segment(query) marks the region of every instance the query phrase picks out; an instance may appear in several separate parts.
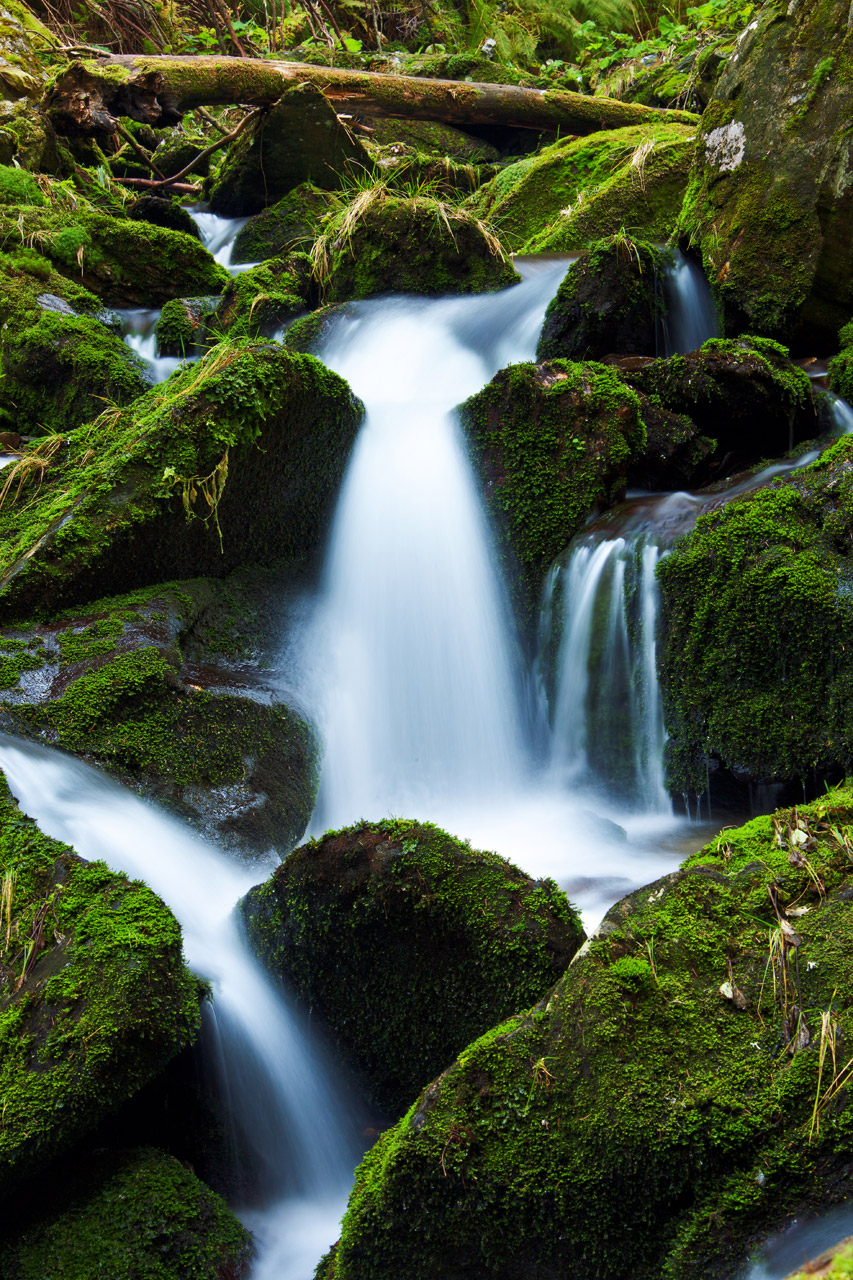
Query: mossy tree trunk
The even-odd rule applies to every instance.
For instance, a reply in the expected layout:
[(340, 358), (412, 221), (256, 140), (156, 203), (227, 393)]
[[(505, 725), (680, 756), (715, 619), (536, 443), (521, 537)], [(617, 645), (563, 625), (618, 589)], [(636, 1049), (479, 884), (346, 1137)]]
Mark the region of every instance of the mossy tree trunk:
[(263, 105), (276, 101), (285, 89), (296, 83), (312, 82), (324, 92), (337, 111), (441, 120), (457, 125), (492, 123), (582, 135), (603, 129), (655, 122), (695, 123), (698, 118), (686, 112), (658, 110), (637, 104), (553, 90), (543, 91), (513, 86), (425, 79), (270, 60), (216, 56), (194, 57), (116, 55), (96, 60), (72, 63), (56, 77), (46, 96), (44, 105), (59, 133), (115, 131), (116, 117), (125, 116), (159, 127), (177, 123), (185, 112), (201, 106), (239, 104)]

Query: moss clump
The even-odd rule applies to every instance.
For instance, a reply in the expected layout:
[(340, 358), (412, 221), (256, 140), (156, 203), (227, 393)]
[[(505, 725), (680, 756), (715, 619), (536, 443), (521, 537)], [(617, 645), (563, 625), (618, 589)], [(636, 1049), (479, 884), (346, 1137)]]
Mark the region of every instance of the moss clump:
[(0, 166), (0, 205), (26, 205), (43, 206), (45, 202), (37, 181), (31, 174), (22, 169), (5, 166)]
[(171, 300), (165, 304), (157, 321), (156, 330), (158, 352), (161, 356), (186, 357), (199, 351), (212, 344), (207, 329), (217, 307), (217, 298), (182, 298)]
[(187, 210), (178, 201), (148, 196), (142, 196), (127, 207), (127, 216), (135, 221), (147, 222), (157, 226), (188, 234), (197, 239), (201, 238), (198, 226)]
[(231, 280), (216, 310), (214, 323), (222, 331), (234, 335), (255, 336), (259, 334), (270, 336), (284, 324), (307, 309), (309, 298), (314, 292), (311, 279), (311, 264), (308, 254), (293, 252), (284, 258), (274, 258), (237, 275)]
[(473, 165), (492, 164), (500, 158), (497, 148), (479, 138), (474, 137), (443, 123), (435, 121), (381, 117), (377, 116), (371, 120), (372, 141), (382, 146), (402, 145), (413, 149), (426, 157), (445, 157), (461, 165)]
[(659, 570), (665, 639), (661, 669), (666, 720), (669, 732), (668, 763), (670, 784), (674, 790), (705, 790), (705, 756), (714, 754), (730, 767), (756, 778), (803, 778), (816, 769), (845, 768), (853, 757), (853, 664), (848, 650), (853, 606), (853, 440), (844, 437), (803, 472), (736, 500), (699, 520), (696, 527), (662, 563)]
[(0, 326), (4, 341), (8, 339), (13, 333), (36, 323), (44, 310), (44, 302), (39, 300), (48, 296), (54, 307), (57, 299), (66, 305), (66, 313), (97, 315), (101, 310), (101, 304), (93, 294), (75, 282), (58, 273), (52, 263), (35, 249), (20, 245), (11, 252), (0, 253)]
[(70, 214), (52, 209), (22, 208), (13, 215), (0, 206), (0, 250), (11, 254), (26, 244), (50, 261), (57, 270), (111, 305), (122, 307), (155, 307), (176, 296), (219, 294), (230, 278), (195, 237), (148, 223), (82, 210)]
[(60, 608), (158, 582), (203, 573), (221, 577), (241, 563), (308, 554), (324, 534), (334, 498), (363, 411), (344, 381), (311, 357), (286, 352), (277, 346), (244, 343), (222, 344), (123, 410), (108, 409), (93, 424), (48, 440), (25, 457), (25, 482), (17, 498), (0, 507), (0, 609), (7, 619)]
[(477, 219), (450, 205), (423, 195), (409, 198), (395, 196), (382, 182), (341, 209), (328, 223), (312, 252), (325, 302), (330, 303), (369, 297), (388, 292), (434, 295), (486, 292), (506, 287), (519, 279), (500, 243)]
[(103, 863), (86, 863), (68, 847), (41, 834), (34, 822), (22, 815), (5, 786), (0, 797), (0, 871), (4, 886), (4, 925), (0, 943), (0, 1086), (6, 1110), (0, 1135), (0, 1187), (5, 1192), (75, 1142), (113, 1109), (156, 1075), (172, 1057), (193, 1040), (199, 1025), (197, 984), (182, 962), (180, 928), (169, 910), (147, 887), (110, 871)]
[(258, 262), (288, 254), (291, 250), (307, 250), (318, 236), (322, 219), (331, 207), (331, 195), (310, 183), (304, 183), (291, 191), (275, 204), (250, 219), (236, 237), (232, 252), (232, 263)]
[(366, 1078), (380, 1106), (399, 1114), (432, 1074), (444, 1067), (466, 1042), (503, 1017), (539, 998), (565, 969), (584, 937), (577, 915), (553, 881), (533, 881), (497, 854), (479, 852), (430, 824), (389, 820), (332, 833), (293, 852), (264, 885), (252, 890), (240, 904), (250, 939), (265, 964), (326, 1019), (342, 1048)]
[(828, 366), (828, 384), (830, 389), (846, 400), (853, 401), (853, 320), (839, 330), (838, 341), (840, 349), (838, 354), (832, 358)]
[(102, 1154), (63, 1172), (70, 1176), (68, 1188), (47, 1198), (51, 1210), (23, 1228), (17, 1227), (0, 1254), (4, 1278), (11, 1280), (89, 1280), (98, 1275), (159, 1280), (246, 1280), (254, 1251), (251, 1236), (221, 1199), (175, 1158), (150, 1148), (134, 1152)]
[(642, 453), (647, 439), (639, 399), (608, 366), (556, 361), (540, 365), (522, 364), (503, 370), (480, 392), (462, 405), (462, 422), (472, 444), (485, 487), (486, 499), (503, 532), (508, 552), (519, 564), (527, 603), (536, 601), (544, 572), (596, 507), (609, 506), (623, 495), (629, 467)]
[(547, 310), (537, 349), (537, 359), (599, 359), (610, 353), (656, 355), (665, 311), (662, 284), (663, 273), (671, 258), (666, 252), (620, 234), (597, 244), (572, 264)]
[(124, 406), (150, 388), (150, 378), (145, 365), (118, 336), (94, 319), (43, 311), (33, 325), (16, 333), (0, 335), (0, 360), (3, 369), (0, 384), (0, 420), (22, 433), (69, 431), (99, 416), (106, 402)]
[(652, 240), (667, 240), (677, 220), (693, 154), (695, 130), (683, 125), (653, 125), (609, 130), (553, 145), (504, 169), (472, 197), (465, 207), (494, 226), (513, 252), (573, 251), (586, 248), (595, 242), (622, 229), (626, 234)]
[(577, 1280), (664, 1276), (671, 1280), (721, 1280), (737, 1271), (748, 1239), (774, 1229), (795, 1205), (817, 1207), (845, 1175), (853, 1118), (849, 1094), (833, 1090), (831, 1069), (820, 1076), (822, 1012), (845, 1038), (853, 1028), (851, 862), (847, 846), (853, 834), (853, 796), (845, 789), (813, 805), (727, 831), (670, 875), (617, 904), (547, 998), (471, 1043), (368, 1154), (358, 1171), (339, 1245), (318, 1270), (325, 1280), (423, 1280), (438, 1275)]
[[(165, 804), (218, 843), (254, 852), (291, 848), (303, 833), (315, 804), (317, 776), (316, 745), (311, 729), (255, 668), (265, 639), (256, 623), (258, 596), (270, 583), (244, 573), (223, 583), (200, 580), (149, 588), (133, 595), (95, 602), (86, 612), (63, 615), (46, 625), (0, 634), (0, 674), (10, 692), (0, 699), (17, 729), (99, 764), (135, 789)], [(243, 693), (248, 667), (256, 696)]]

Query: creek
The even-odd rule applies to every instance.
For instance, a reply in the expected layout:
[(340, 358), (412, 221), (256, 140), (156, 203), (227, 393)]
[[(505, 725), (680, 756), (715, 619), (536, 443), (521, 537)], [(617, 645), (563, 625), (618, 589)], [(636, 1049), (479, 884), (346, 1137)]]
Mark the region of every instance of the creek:
[[(579, 905), (590, 929), (616, 899), (674, 868), (713, 828), (675, 816), (662, 780), (663, 729), (656, 675), (657, 560), (700, 513), (800, 463), (782, 464), (707, 494), (638, 495), (583, 531), (552, 568), (543, 597), (537, 653), (531, 654), (514, 621), (488, 521), (454, 408), (509, 363), (532, 359), (545, 310), (567, 267), (567, 259), (521, 261), (523, 283), (501, 293), (448, 299), (385, 298), (351, 305), (334, 323), (320, 358), (349, 381), (368, 409), (341, 491), (319, 586), (301, 625), (282, 638), (282, 664), (297, 670), (300, 698), (319, 726), (326, 747), (312, 832), (390, 814), (435, 822), (479, 848), (495, 849), (535, 876), (552, 875)], [(260, 1242), (254, 1280), (303, 1280), (333, 1240), (360, 1150), (358, 1100), (284, 991), (272, 984), (252, 958), (234, 921), (233, 905), (270, 867), (245, 871), (168, 817), (76, 760), (6, 737), (0, 739), (0, 763), (25, 812), (81, 853), (148, 882), (170, 905), (183, 926), (187, 961), (213, 988), (203, 1043), (233, 1130), (234, 1159), (246, 1163), (251, 1195), (238, 1207)], [(677, 263), (673, 284), (681, 300), (666, 338), (672, 350), (685, 350), (709, 335), (710, 317), (693, 271)], [(207, 245), (226, 263), (236, 227), (196, 212)], [(155, 361), (152, 313), (127, 318), (128, 333), (139, 353)]]

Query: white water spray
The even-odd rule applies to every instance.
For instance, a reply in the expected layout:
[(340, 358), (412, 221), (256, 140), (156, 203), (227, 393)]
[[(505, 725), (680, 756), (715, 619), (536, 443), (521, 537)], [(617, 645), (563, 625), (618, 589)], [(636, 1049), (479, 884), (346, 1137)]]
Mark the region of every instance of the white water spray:
[(699, 349), (707, 339), (719, 336), (719, 319), (707, 279), (699, 266), (688, 258), (679, 250), (675, 250), (673, 264), (666, 272), (663, 284), (667, 313), (664, 325), (664, 355), (685, 354)]

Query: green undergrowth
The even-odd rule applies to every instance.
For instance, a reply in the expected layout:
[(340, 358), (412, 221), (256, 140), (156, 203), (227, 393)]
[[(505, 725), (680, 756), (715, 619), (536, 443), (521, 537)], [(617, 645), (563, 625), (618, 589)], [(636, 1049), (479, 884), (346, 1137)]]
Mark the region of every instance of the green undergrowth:
[(198, 985), (182, 962), (180, 925), (147, 886), (110, 871), (103, 863), (84, 863), (70, 848), (41, 834), (33, 821), (22, 815), (5, 787), (0, 798), (0, 924), (0, 1088), (5, 1106), (0, 1132), (0, 1183), (7, 1191), (94, 1127), (103, 1116), (155, 1076), (173, 1056), (193, 1040), (199, 1026)]
[(674, 791), (705, 789), (705, 756), (715, 754), (728, 766), (756, 777), (805, 778), (815, 769), (846, 768), (853, 755), (853, 671), (848, 650), (853, 614), (853, 575), (850, 555), (853, 542), (853, 441), (846, 436), (810, 466), (700, 518), (694, 529), (659, 566), (664, 632), (662, 665), (664, 708), (670, 737), (667, 749), (669, 781)]
[(477, 851), (431, 824), (392, 819), (331, 832), (293, 852), (265, 884), (251, 891), (240, 905), (252, 945), (267, 966), (327, 1020), (343, 1051), (363, 1074), (380, 1106), (399, 1114), (431, 1075), (446, 1065), (462, 1045), (497, 1020), (541, 997), (565, 968), (584, 937), (577, 914), (552, 880), (534, 881), (497, 854)]
[(533, 1008), (502, 1023), (468, 1046), (369, 1153), (359, 1169), (339, 1243), (317, 1271), (326, 1280), (418, 1280), (449, 1274), (536, 1280), (587, 1280), (592, 1266), (598, 1280), (665, 1275), (673, 1280), (723, 1280), (738, 1269), (750, 1240), (770, 1232), (798, 1205), (818, 1208), (831, 1174), (846, 1167), (853, 1123), (847, 1090), (853, 992), (848, 956), (853, 937), (853, 796), (844, 788), (802, 808), (726, 830), (672, 874), (619, 902), (549, 995)]

